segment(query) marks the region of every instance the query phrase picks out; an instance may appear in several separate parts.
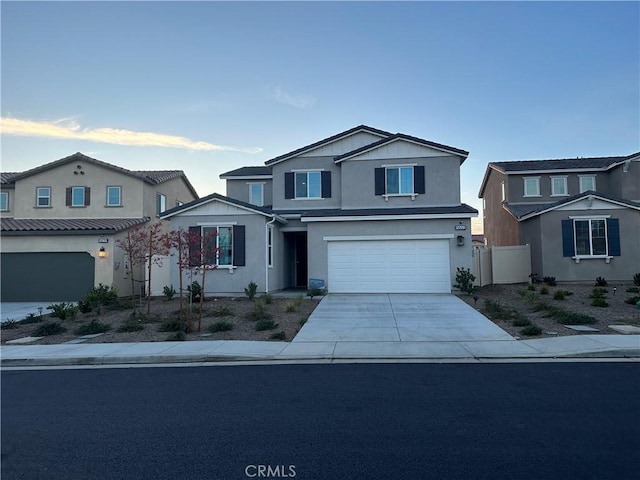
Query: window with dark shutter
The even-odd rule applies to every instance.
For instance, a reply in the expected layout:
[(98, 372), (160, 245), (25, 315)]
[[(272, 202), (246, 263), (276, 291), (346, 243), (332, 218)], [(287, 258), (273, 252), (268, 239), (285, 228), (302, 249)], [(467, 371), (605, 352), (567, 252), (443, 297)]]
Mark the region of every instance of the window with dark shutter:
[(620, 238), (619, 225), (619, 219), (615, 218), (608, 218), (606, 222), (607, 224), (607, 237), (609, 250), (608, 254), (611, 256), (621, 256)]
[(196, 267), (201, 265), (201, 227), (197, 226), (190, 226), (189, 229), (189, 267)]
[(331, 171), (321, 171), (321, 194), (322, 198), (331, 198)]
[(424, 194), (426, 190), (425, 189), (425, 166), (414, 166), (414, 193), (419, 194)]
[(574, 256), (574, 235), (573, 220), (562, 220), (562, 233), (563, 255), (565, 257), (570, 257)]
[(245, 247), (245, 225), (235, 225), (233, 228), (233, 266), (245, 266), (246, 262)]
[(71, 187), (67, 187), (65, 191), (65, 205), (67, 206), (71, 206), (72, 202), (72, 189)]
[(90, 204), (90, 187), (85, 187), (84, 190), (85, 190), (84, 197), (84, 204), (85, 206), (89, 206)]
[(385, 168), (381, 167), (382, 168), (375, 168), (375, 195), (385, 195)]
[(285, 174), (285, 199), (293, 199), (295, 196), (294, 173), (292, 172), (288, 172), (286, 173)]

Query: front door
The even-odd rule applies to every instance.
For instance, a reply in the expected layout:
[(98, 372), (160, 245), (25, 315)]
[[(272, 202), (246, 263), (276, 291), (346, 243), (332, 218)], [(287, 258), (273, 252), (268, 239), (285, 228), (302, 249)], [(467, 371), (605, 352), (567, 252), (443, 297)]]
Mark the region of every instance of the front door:
[(307, 246), (307, 232), (296, 232), (295, 237), (294, 257), (295, 261), (295, 286), (301, 288), (306, 288), (308, 284)]

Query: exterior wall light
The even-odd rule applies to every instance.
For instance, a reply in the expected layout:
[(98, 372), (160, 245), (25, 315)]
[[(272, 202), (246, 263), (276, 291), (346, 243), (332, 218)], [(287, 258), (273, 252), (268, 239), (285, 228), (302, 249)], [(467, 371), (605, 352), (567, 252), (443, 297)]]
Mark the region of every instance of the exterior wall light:
[(98, 257), (101, 258), (105, 258), (107, 257), (107, 253), (104, 247), (100, 247), (99, 251), (98, 252)]

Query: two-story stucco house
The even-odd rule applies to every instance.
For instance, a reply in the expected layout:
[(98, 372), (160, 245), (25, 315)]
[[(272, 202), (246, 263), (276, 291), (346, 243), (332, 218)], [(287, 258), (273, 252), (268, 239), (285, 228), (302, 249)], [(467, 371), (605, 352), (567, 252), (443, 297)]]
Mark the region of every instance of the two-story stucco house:
[[(188, 229), (203, 236), (215, 231), (220, 254), (203, 262), (218, 267), (207, 275), (205, 292), (238, 293), (252, 280), (261, 292), (320, 285), (335, 293), (404, 292), (411, 293), (450, 292), (457, 267), (470, 268), (472, 260), (471, 219), (478, 211), (460, 201), (460, 167), (468, 155), (467, 151), (402, 134), (394, 134), (366, 126), (359, 126), (266, 161), (265, 166), (245, 167), (222, 174), (227, 186), (227, 196), (213, 194), (167, 211), (161, 216), (171, 220), (172, 228)], [(173, 271), (171, 280), (177, 285), (179, 272)]]
[(483, 199), (485, 240), (488, 246), (531, 245), (531, 270), (540, 277), (552, 276), (561, 281), (593, 281), (598, 275), (608, 280), (631, 280), (634, 274), (640, 272), (640, 152), (626, 156), (520, 161), (494, 162), (488, 164), (478, 196)]
[(129, 228), (151, 221), (159, 221), (159, 216), (166, 210), (199, 197), (182, 170), (160, 171), (132, 171), (77, 153), (68, 157), (19, 173), (3, 173), (0, 186), (1, 250), (1, 301), (77, 301), (90, 289), (100, 283), (116, 286), (121, 294), (128, 294), (131, 288), (123, 252), (115, 246), (115, 241), (124, 236)]

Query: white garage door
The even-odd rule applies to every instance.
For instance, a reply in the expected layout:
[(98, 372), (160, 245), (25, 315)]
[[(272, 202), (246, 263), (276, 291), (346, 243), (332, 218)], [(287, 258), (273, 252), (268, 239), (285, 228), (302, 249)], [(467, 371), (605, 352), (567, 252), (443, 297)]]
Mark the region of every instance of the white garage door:
[(436, 240), (391, 240), (351, 241), (329, 241), (328, 246), (328, 290), (333, 293), (450, 293), (451, 289), (450, 275), (449, 240), (434, 239)]

